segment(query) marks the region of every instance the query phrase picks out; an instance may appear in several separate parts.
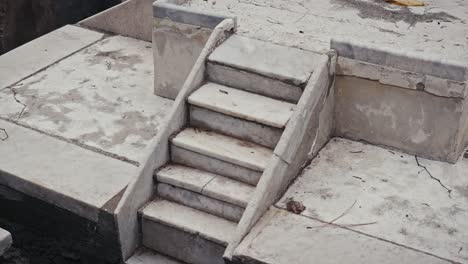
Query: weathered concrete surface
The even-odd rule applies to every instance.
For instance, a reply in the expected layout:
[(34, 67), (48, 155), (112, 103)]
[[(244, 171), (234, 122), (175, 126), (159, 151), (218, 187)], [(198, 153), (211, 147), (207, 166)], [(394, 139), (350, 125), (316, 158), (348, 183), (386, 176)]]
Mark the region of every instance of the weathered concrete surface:
[(213, 29), (174, 22), (168, 19), (154, 18), (153, 41), (154, 65), (154, 90), (155, 94), (166, 98), (175, 99), (178, 93), (181, 89), (190, 72), (206, 43)]
[(405, 263), (432, 264), (449, 262), (400, 246), (332, 225), (328, 225), (306, 217), (293, 214), (283, 210), (272, 208), (259, 222), (254, 229), (246, 238), (235, 252), (234, 263), (269, 264), (301, 264), (318, 263), (323, 264), (346, 263), (354, 264), (367, 263), (380, 263), (384, 264)]
[(1, 56), (0, 57), (0, 89), (2, 89), (31, 75), (57, 61), (101, 39), (104, 35), (100, 33), (92, 31), (75, 26), (65, 26), (41, 37)]
[(105, 204), (125, 188), (136, 172), (136, 167), (130, 164), (84, 149), (68, 143), (14, 124), (0, 120), (0, 127), (8, 134), (8, 138), (0, 142), (0, 183), (21, 192), (72, 212), (80, 216), (97, 222), (99, 213)]
[(456, 162), (460, 156), (466, 143), (458, 136), (464, 134), (462, 125), (466, 118), (464, 102), (463, 98), (453, 98), (437, 96), (421, 91), (399, 88), (394, 86), (384, 85), (376, 81), (344, 76), (336, 78), (336, 96), (335, 109), (336, 135), (357, 140), (364, 140), (371, 143), (384, 145), (403, 150), (410, 153), (433, 159), (452, 162)]
[(83, 26), (102, 31), (115, 33), (119, 35), (126, 36), (150, 42), (152, 41), (153, 18), (152, 7), (154, 0), (130, 0), (93, 16), (78, 23)]
[(1, 228), (0, 229), (0, 256), (2, 256), (6, 250), (10, 247), (12, 243), (12, 239), (11, 234), (7, 231)]
[(331, 135), (333, 124), (331, 117), (333, 108), (333, 80), (329, 77), (334, 70), (332, 60), (326, 56), (322, 55), (316, 69), (312, 75), (296, 108), (296, 110), (289, 121), (281, 138), (258, 183), (250, 201), (237, 228), (236, 234), (228, 246), (224, 255), (225, 258), (231, 259), (234, 250), (255, 224), (268, 209), (272, 205), (277, 201), (306, 164), (315, 156), (318, 151), (329, 139)]
[(186, 4), (200, 10), (218, 12), (219, 14), (234, 15), (238, 17), (238, 34), (284, 45), (298, 47), (308, 50), (326, 52), (329, 48), (331, 37), (366, 44), (372, 44), (384, 49), (415, 53), (424, 53), (429, 57), (456, 61), (467, 65), (468, 58), (466, 37), (468, 33), (467, 21), (468, 7), (468, 2), (453, 0), (425, 0), (425, 7), (403, 7), (379, 1), (358, 0), (354, 1), (340, 0), (291, 1), (277, 0), (222, 0), (196, 1), (192, 0)]
[(456, 262), (468, 263), (468, 207), (468, 179), (466, 175), (468, 168), (468, 159), (461, 159), (456, 165), (428, 160), (374, 146), (338, 138), (334, 138), (319, 154), (319, 155), (290, 188), (277, 205), (284, 209), (289, 198), (303, 203), (306, 208), (301, 215), (329, 222), (366, 234)]
[(307, 82), (319, 59), (319, 54), (304, 51), (299, 49), (287, 47), (237, 35), (233, 35), (216, 49), (209, 57), (209, 61), (220, 64), (243, 70), (257, 73), (261, 75), (303, 87)]
[[(0, 117), (16, 121), (21, 124), (61, 138), (106, 154), (136, 164), (142, 161), (145, 147), (156, 135), (161, 121), (171, 105), (171, 101), (152, 95), (153, 73), (151, 43), (118, 36), (114, 36), (103, 40), (55, 64), (10, 88), (0, 89)], [(20, 66), (12, 64), (13, 69)]]

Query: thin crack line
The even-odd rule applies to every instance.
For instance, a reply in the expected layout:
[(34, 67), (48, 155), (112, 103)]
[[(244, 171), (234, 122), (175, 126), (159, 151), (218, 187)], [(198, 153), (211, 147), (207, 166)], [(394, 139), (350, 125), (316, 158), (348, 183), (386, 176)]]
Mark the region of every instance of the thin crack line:
[(443, 188), (447, 190), (449, 198), (452, 198), (451, 195), (452, 190), (448, 188), (448, 187), (443, 184), (441, 180), (433, 176), (427, 168), (427, 167), (420, 164), (417, 156), (415, 154), (415, 159), (418, 166), (424, 169), (431, 178), (432, 179), (438, 182)]
[(13, 87), (6, 87), (6, 89), (10, 90), (12, 92), (13, 96), (13, 98), (15, 101), (23, 106), (19, 114), (15, 120), (16, 121), (18, 121), (22, 116), (27, 107), (27, 105), (17, 98), (18, 93), (17, 93)]

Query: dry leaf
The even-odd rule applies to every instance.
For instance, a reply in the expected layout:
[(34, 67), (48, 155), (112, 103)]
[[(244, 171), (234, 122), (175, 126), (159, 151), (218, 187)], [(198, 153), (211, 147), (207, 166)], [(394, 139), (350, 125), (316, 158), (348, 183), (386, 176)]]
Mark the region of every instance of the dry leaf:
[(386, 2), (398, 5), (405, 6), (424, 6), (424, 3), (420, 1), (412, 0), (385, 0)]

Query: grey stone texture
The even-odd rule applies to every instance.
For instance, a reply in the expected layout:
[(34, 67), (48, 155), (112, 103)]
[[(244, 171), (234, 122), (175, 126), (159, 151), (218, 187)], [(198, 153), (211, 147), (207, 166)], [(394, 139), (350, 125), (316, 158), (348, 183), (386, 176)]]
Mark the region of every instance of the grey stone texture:
[(345, 76), (338, 76), (336, 80), (336, 96), (335, 109), (336, 135), (356, 140), (361, 140), (402, 150), (406, 152), (420, 156), (454, 163), (458, 160), (466, 144), (461, 137), (465, 134), (463, 125), (467, 117), (466, 113), (466, 104), (464, 99), (437, 96), (421, 91), (400, 88), (365, 79)]
[(8, 250), (12, 243), (13, 242), (11, 234), (7, 231), (1, 228), (0, 229), (0, 256), (1, 256), (6, 252), (4, 251)]
[(166, 98), (175, 99), (178, 93), (182, 88), (188, 76), (207, 41), (212, 31), (210, 28), (201, 28), (198, 26), (180, 23), (166, 19), (154, 18), (153, 39), (154, 67), (155, 71), (154, 80), (154, 84), (155, 94)]

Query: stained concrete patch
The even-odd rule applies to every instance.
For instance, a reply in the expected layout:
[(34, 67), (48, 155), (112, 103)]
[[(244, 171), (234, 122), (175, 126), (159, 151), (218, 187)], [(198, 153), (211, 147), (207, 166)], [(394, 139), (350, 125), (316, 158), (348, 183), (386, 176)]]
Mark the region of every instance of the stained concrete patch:
[(136, 162), (142, 159), (142, 151), (157, 133), (160, 122), (170, 108), (172, 101), (155, 96), (152, 92), (153, 82), (153, 67), (151, 43), (118, 36), (114, 36), (103, 40), (73, 55), (12, 87), (0, 90), (0, 116), (30, 127), (108, 152)]
[(325, 52), (329, 50), (331, 38), (349, 41), (366, 45), (376, 46), (383, 49), (412, 53), (423, 53), (429, 57), (455, 61), (466, 64), (468, 60), (468, 45), (466, 37), (468, 33), (468, 2), (456, 0), (424, 0), (425, 6), (406, 8), (388, 4), (381, 0), (355, 0), (351, 1), (341, 0), (244, 0), (209, 0), (205, 1), (188, 1), (187, 5), (205, 11), (210, 11), (238, 17), (238, 25), (237, 34), (283, 45), (301, 48), (307, 50)]
[(423, 159), (379, 147), (342, 139), (334, 138), (319, 154), (319, 155), (290, 188), (278, 204), (282, 208), (286, 208), (285, 202), (291, 197), (305, 205), (306, 209), (302, 215), (333, 223), (448, 259), (459, 262), (468, 263), (468, 183), (467, 173), (468, 167), (468, 160), (462, 159), (455, 165)]
[(418, 23), (429, 23), (435, 21), (450, 22), (456, 20), (460, 19), (446, 12), (425, 12), (421, 14), (415, 13), (411, 10), (416, 10), (419, 8), (413, 8), (395, 5), (382, 0), (373, 1), (363, 0), (350, 1), (342, 0), (332, 0), (332, 3), (340, 7), (355, 9), (359, 11), (358, 16), (364, 19), (385, 20), (394, 23), (402, 21), (412, 26), (416, 25)]

